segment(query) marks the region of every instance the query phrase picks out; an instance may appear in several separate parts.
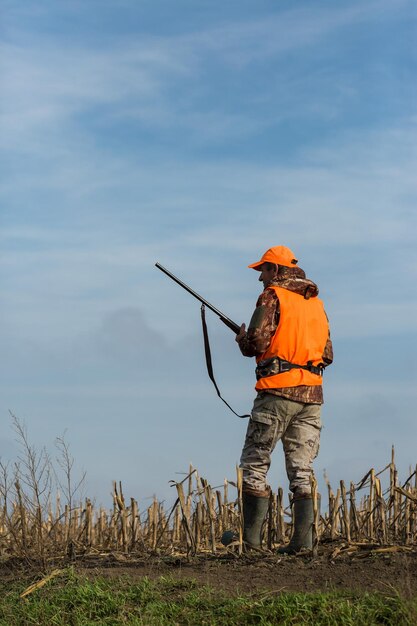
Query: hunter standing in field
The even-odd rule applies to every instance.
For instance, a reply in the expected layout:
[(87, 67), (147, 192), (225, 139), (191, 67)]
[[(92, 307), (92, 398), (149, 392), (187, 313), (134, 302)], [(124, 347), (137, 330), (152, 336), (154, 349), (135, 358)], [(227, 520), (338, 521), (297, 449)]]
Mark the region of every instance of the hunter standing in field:
[(259, 297), (247, 331), (243, 323), (236, 339), (243, 356), (256, 357), (257, 394), (252, 410), (240, 463), (243, 470), (243, 498), (244, 540), (249, 547), (261, 547), (261, 526), (268, 509), (270, 489), (266, 481), (273, 451), (277, 442), (282, 440), (289, 483), (293, 498), (294, 531), (289, 546), (280, 548), (278, 552), (292, 554), (304, 548), (312, 549), (313, 505), (310, 480), (313, 460), (318, 455), (321, 426), (320, 414), (323, 401), (322, 381), (324, 368), (333, 362), (333, 353), (328, 321), (316, 284), (307, 278), (291, 250), (283, 245), (268, 249), (259, 261), (248, 266), (261, 273), (259, 278), (265, 289)]

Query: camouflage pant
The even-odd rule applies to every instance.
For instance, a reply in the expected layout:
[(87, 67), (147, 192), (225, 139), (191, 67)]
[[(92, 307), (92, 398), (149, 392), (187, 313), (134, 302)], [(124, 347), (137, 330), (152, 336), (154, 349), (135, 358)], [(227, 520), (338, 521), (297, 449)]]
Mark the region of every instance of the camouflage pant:
[(312, 463), (318, 454), (321, 428), (320, 414), (322, 405), (300, 403), (265, 392), (260, 392), (255, 400), (247, 430), (246, 437), (239, 466), (243, 469), (243, 478), (244, 488), (264, 492), (268, 489), (266, 481), (266, 477), (271, 463), (271, 455), (277, 442), (281, 439), (283, 444), (287, 474), (290, 484), (290, 490), (297, 495), (311, 494), (310, 479), (312, 468)]

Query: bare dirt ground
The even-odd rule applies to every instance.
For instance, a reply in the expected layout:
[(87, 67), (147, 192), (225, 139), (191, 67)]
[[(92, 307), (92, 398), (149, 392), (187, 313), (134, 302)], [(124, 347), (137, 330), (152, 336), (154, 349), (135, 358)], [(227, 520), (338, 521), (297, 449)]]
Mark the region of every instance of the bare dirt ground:
[[(177, 556), (164, 557), (160, 556), (135, 557), (116, 554), (78, 557), (72, 563), (77, 571), (90, 577), (100, 576), (111, 577), (129, 576), (134, 580), (144, 577), (155, 578), (161, 576), (172, 577), (176, 579), (194, 579), (201, 585), (207, 585), (231, 594), (269, 592), (274, 593), (294, 591), (303, 592), (326, 591), (352, 591), (356, 592), (377, 591), (391, 595), (397, 593), (405, 597), (417, 597), (417, 550), (403, 547), (382, 549), (370, 546), (359, 546), (352, 548), (333, 544), (319, 547), (318, 555), (314, 557), (310, 555), (282, 556), (267, 551), (254, 555), (223, 554), (216, 556), (209, 554), (195, 557)], [(4, 563), (0, 568), (0, 580), (28, 578), (36, 576), (36, 568), (23, 564)], [(50, 566), (62, 567), (62, 562)]]
[(233, 595), (240, 593), (256, 593), (261, 591), (280, 592), (296, 591), (301, 592), (326, 591), (353, 591), (357, 592), (376, 591), (391, 594), (398, 593), (406, 597), (417, 596), (417, 551), (393, 551), (381, 552), (369, 549), (356, 549), (353, 553), (338, 551), (341, 547), (325, 546), (320, 548), (316, 557), (304, 555), (292, 556), (280, 556), (267, 552), (254, 556), (215, 556), (191, 557), (150, 558), (130, 563), (113, 560), (105, 564), (95, 563), (80, 565), (83, 573), (103, 575), (107, 577), (127, 575), (133, 578), (168, 576), (178, 579), (194, 579), (200, 584), (223, 590)]

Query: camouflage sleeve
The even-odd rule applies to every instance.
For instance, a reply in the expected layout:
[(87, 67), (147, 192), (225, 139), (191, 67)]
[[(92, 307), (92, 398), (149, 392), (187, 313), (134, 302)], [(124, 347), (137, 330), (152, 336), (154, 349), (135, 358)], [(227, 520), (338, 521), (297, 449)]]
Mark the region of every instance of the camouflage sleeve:
[(333, 361), (333, 351), (332, 342), (330, 336), (330, 331), (329, 334), (323, 354), (322, 359), (323, 363), (326, 367), (332, 363)]
[[(327, 341), (323, 352), (322, 358), (322, 361), (325, 367), (333, 363), (333, 348), (331, 339), (330, 334), (330, 326), (329, 329)], [(327, 318), (327, 313), (326, 316)]]
[(274, 291), (267, 288), (258, 298), (257, 305), (250, 322), (246, 336), (242, 338), (239, 343), (239, 347), (243, 355), (250, 357), (257, 356), (264, 353), (269, 346), (278, 325), (279, 319), (279, 301)]

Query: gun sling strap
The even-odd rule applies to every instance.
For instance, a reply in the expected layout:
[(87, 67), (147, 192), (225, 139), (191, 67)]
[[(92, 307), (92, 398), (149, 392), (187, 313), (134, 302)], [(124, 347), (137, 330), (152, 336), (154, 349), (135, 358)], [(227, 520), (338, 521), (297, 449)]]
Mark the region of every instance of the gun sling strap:
[(251, 416), (247, 414), (240, 415), (234, 411), (234, 410), (222, 396), (215, 380), (212, 363), (211, 353), (208, 334), (207, 326), (205, 316), (205, 306), (203, 303), (201, 306), (201, 313), (202, 325), (204, 341), (205, 355), (208, 374), (216, 390), (218, 396), (235, 415), (240, 418), (246, 418)]

